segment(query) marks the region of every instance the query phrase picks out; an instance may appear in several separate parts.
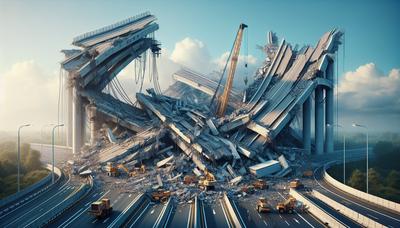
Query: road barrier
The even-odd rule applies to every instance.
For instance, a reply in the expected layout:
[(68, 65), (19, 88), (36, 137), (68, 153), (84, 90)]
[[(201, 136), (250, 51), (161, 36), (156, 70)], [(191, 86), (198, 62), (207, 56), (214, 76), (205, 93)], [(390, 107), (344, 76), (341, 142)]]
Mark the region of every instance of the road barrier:
[(141, 204), (146, 200), (146, 196), (144, 193), (140, 193), (121, 213), (108, 227), (108, 228), (117, 227), (123, 227), (123, 226), (126, 222), (132, 213), (133, 213), (140, 208)]
[[(1, 208), (14, 203), (18, 205), (25, 202), (25, 199), (28, 200), (30, 198), (35, 196), (41, 193), (46, 190), (53, 185), (49, 184), (51, 183), (52, 177), (51, 173), (49, 173), (46, 177), (22, 190), (1, 200), (0, 201), (0, 208)], [(62, 174), (61, 170), (56, 167), (55, 166), (54, 172), (58, 175), (58, 179), (54, 182), (57, 183), (60, 178)], [(29, 198), (25, 198), (18, 202), (14, 202), (30, 194), (35, 191), (36, 191), (32, 196), (31, 194)], [(51, 171), (53, 167), (49, 164), (47, 164), (43, 167)], [(40, 188), (43, 188), (39, 191), (36, 190), (40, 189)], [(44, 188), (42, 187), (47, 186)]]
[(226, 193), (224, 193), (224, 195), (222, 199), (221, 200), (222, 206), (225, 211), (229, 221), (231, 227), (240, 228), (246, 228), (246, 226), (241, 217), (240, 216), (240, 215), (234, 202), (231, 202)]
[(173, 207), (172, 202), (172, 198), (171, 196), (163, 208), (153, 227), (154, 228), (162, 227), (166, 227), (167, 224), (169, 220), (170, 216), (172, 212)]
[(83, 184), (76, 190), (72, 193), (65, 199), (61, 202), (56, 205), (48, 211), (37, 218), (27, 225), (25, 226), (28, 227), (39, 227), (43, 226), (52, 222), (59, 216), (77, 203), (87, 195), (91, 190), (93, 186), (93, 179), (90, 175), (89, 180), (90, 184)]
[(321, 193), (313, 189), (312, 194), (312, 195), (318, 199), (324, 202), (328, 205), (347, 217), (366, 227), (377, 228), (381, 228), (385, 227), (385, 226), (361, 214), (333, 200)]
[(295, 198), (296, 200), (301, 202), (307, 207), (308, 211), (320, 220), (326, 225), (330, 227), (338, 228), (342, 228), (347, 227), (334, 217), (329, 214), (321, 208), (309, 200), (301, 194), (294, 189), (291, 188), (289, 194)]
[(197, 195), (196, 195), (193, 201), (194, 201), (191, 205), (190, 209), (188, 226), (186, 227), (191, 228), (198, 228), (203, 227), (202, 222), (202, 212), (201, 201), (199, 200)]
[(337, 163), (332, 162), (327, 164), (324, 167), (323, 178), (329, 183), (335, 187), (349, 194), (353, 195), (353, 196), (377, 205), (390, 210), (400, 213), (400, 204), (369, 194), (351, 187), (340, 182), (335, 179), (329, 175), (326, 171), (330, 166)]

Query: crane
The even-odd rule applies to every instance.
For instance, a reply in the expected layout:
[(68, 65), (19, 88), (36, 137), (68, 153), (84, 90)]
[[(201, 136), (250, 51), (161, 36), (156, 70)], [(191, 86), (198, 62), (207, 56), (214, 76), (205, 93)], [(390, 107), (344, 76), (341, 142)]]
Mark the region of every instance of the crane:
[(248, 25), (242, 23), (239, 27), (231, 54), (232, 54), (230, 67), (228, 72), (227, 79), (225, 85), (224, 90), (219, 100), (217, 115), (220, 117), (224, 115), (226, 110), (227, 105), (229, 100), (230, 90), (231, 92), (235, 72), (238, 60), (243, 34), (244, 29), (249, 26), (246, 26)]

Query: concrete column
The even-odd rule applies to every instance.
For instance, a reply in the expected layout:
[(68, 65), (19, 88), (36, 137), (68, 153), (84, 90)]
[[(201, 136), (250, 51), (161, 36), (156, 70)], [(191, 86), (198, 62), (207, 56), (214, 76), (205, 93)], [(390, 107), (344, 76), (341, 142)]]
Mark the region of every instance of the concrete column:
[(323, 92), (323, 88), (319, 86), (318, 86), (315, 91), (315, 148), (316, 154), (321, 154), (323, 153), (324, 145), (323, 141), (324, 135), (324, 107)]
[(310, 97), (306, 99), (303, 105), (303, 147), (306, 152), (306, 154), (311, 154), (311, 112), (312, 106), (311, 101), (311, 97)]
[[(334, 128), (333, 124), (334, 110), (334, 97), (333, 88), (326, 88), (326, 95), (325, 116), (325, 122), (326, 126), (325, 137), (325, 153), (332, 153), (333, 151), (333, 146)], [(331, 63), (330, 61), (326, 70), (326, 78), (332, 81), (333, 81), (334, 68), (334, 64), (332, 60)]]
[(66, 81), (66, 85), (67, 103), (67, 114), (66, 112), (67, 117), (66, 122), (66, 144), (68, 147), (72, 147), (72, 134), (73, 124), (72, 117), (73, 109), (72, 111), (73, 101), (73, 88), (70, 84), (68, 78), (69, 78), (68, 76)]
[(100, 136), (99, 132), (101, 127), (100, 116), (99, 116), (95, 106), (92, 104), (90, 104), (86, 106), (86, 109), (89, 121), (90, 135), (90, 143), (92, 146), (96, 144), (98, 141), (100, 137)]
[(81, 97), (79, 96), (77, 87), (75, 85), (73, 88), (73, 94), (72, 115), (72, 123), (73, 121), (72, 128), (72, 148), (73, 154), (79, 154), (83, 143), (83, 136), (82, 132), (83, 132), (82, 126), (84, 126), (83, 119), (83, 110)]

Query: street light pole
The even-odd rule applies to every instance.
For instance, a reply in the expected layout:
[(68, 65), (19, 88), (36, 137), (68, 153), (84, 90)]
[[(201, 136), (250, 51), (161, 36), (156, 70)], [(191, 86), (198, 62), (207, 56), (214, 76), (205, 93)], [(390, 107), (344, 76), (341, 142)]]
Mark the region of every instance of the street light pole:
[(60, 125), (55, 125), (52, 130), (52, 184), (54, 184), (54, 168), (55, 164), (54, 153), (54, 135), (55, 129), (59, 127), (64, 126), (64, 124), (58, 124)]
[[(343, 184), (345, 184), (346, 174), (345, 175), (346, 168), (345, 170), (346, 165), (345, 167), (346, 159), (346, 149), (345, 145), (346, 141), (345, 134), (343, 131)], [(332, 124), (334, 125), (328, 124), (327, 123), (327, 127), (335, 127), (335, 126), (339, 127), (343, 129), (343, 127), (341, 125), (337, 124)]]
[(369, 137), (368, 134), (368, 127), (366, 125), (362, 125), (355, 123), (353, 123), (352, 126), (354, 127), (358, 127), (366, 129), (366, 191), (368, 195), (369, 193), (369, 178), (368, 174), (369, 168), (369, 163), (368, 144)]
[(30, 124), (27, 124), (19, 126), (18, 130), (17, 153), (17, 192), (21, 191), (20, 190), (20, 131), (23, 127), (27, 127), (31, 125)]

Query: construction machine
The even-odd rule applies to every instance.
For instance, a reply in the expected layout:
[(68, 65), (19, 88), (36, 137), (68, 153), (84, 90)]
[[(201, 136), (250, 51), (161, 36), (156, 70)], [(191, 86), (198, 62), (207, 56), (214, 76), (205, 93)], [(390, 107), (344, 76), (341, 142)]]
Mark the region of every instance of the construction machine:
[(289, 184), (289, 186), (290, 188), (299, 189), (303, 188), (304, 186), (299, 179), (294, 179), (296, 180), (292, 180)]
[(110, 199), (104, 198), (100, 200), (102, 201), (96, 201), (92, 203), (90, 209), (89, 208), (89, 213), (99, 219), (105, 218), (110, 216), (112, 212), (112, 207), (110, 203)]
[(199, 188), (202, 190), (211, 190), (215, 188), (215, 186), (216, 180), (214, 175), (206, 169), (205, 168), (204, 173), (205, 175), (200, 177), (200, 180), (198, 182)]
[[(220, 117), (224, 116), (227, 106), (233, 83), (234, 75), (235, 73), (238, 60), (241, 44), (243, 36), (244, 29), (249, 26), (242, 23), (239, 27), (234, 43), (233, 48), (230, 53), (229, 56), (231, 56), (231, 62), (227, 76), (227, 79), (225, 84), (223, 93), (219, 99), (217, 114)], [(218, 92), (218, 89), (217, 89), (212, 99), (211, 103), (211, 105), (213, 101)], [(222, 79), (224, 72), (223, 73), (220, 79)], [(219, 84), (220, 84), (222, 80), (220, 80)], [(229, 57), (228, 60), (226, 61), (229, 61)]]
[(266, 181), (265, 181), (261, 179), (258, 179), (254, 181), (253, 185), (255, 189), (264, 190), (264, 189), (268, 189), (269, 187)]
[(167, 202), (167, 201), (171, 195), (171, 192), (163, 189), (159, 189), (157, 190), (156, 190), (151, 193), (151, 197), (153, 201), (164, 203)]
[(287, 213), (292, 214), (294, 212), (296, 200), (294, 199), (296, 198), (290, 197), (288, 199), (284, 201), (277, 204), (276, 209), (277, 209), (279, 213)]
[(268, 203), (266, 198), (264, 197), (260, 197), (257, 202), (256, 209), (258, 212), (259, 213), (267, 212), (271, 212), (271, 208)]
[(107, 162), (106, 169), (107, 175), (110, 176), (114, 177), (119, 176), (119, 172), (117, 167), (115, 166), (114, 165), (112, 162)]

